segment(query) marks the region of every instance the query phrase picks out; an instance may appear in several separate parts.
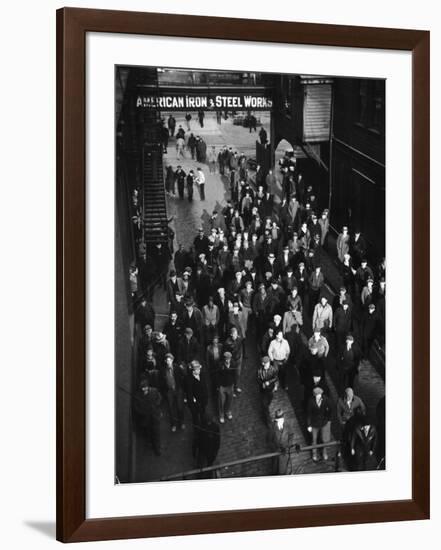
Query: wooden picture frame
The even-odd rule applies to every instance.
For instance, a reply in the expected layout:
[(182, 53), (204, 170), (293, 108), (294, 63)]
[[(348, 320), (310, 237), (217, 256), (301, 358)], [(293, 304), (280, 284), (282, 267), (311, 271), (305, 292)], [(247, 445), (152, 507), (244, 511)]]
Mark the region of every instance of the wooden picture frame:
[[(64, 8), (57, 11), (57, 540), (69, 542), (269, 529), (422, 519), (429, 518), (429, 215), (429, 32), (425, 31), (359, 27), (145, 13)], [(254, 41), (295, 44), (401, 50), (412, 52), (412, 81), (413, 159), (412, 170), (413, 278), (412, 301), (413, 305), (412, 474), (412, 498), (408, 500), (343, 504), (146, 516), (86, 519), (86, 412), (85, 407), (86, 385), (86, 272), (85, 103), (86, 32), (97, 32)]]

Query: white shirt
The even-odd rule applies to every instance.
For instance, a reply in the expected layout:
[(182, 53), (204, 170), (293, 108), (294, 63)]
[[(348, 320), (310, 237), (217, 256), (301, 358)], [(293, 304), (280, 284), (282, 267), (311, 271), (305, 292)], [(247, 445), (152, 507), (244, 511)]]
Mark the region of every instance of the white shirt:
[(206, 183), (205, 182), (205, 177), (203, 172), (201, 171), (197, 171), (197, 183), (202, 184)]
[(275, 339), (271, 341), (268, 351), (268, 355), (271, 360), (285, 361), (284, 360), (288, 359), (290, 352), (290, 348), (287, 340), (283, 338), (280, 342)]

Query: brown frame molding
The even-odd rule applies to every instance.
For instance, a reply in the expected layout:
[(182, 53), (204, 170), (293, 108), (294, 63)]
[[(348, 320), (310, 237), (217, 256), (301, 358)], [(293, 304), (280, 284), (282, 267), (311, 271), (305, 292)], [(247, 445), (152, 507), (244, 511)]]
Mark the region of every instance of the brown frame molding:
[[(429, 433), (429, 115), (429, 31), (327, 25), (259, 20), (248, 20), (151, 13), (64, 8), (57, 11), (57, 540), (68, 542), (177, 535), (422, 519), (429, 519), (430, 479)], [(413, 359), (413, 431), (412, 496), (410, 500), (318, 506), (128, 517), (86, 520), (85, 401), (85, 325), (86, 321), (85, 286), (85, 43), (86, 32), (100, 32), (257, 41), (348, 47), (405, 50), (412, 52), (413, 72), (412, 118), (413, 122), (412, 210), (413, 214)]]

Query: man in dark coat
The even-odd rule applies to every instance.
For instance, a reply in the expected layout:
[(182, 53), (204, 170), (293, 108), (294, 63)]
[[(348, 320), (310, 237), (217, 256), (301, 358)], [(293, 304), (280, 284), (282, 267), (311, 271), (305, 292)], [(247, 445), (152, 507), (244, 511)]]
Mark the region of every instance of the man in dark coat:
[(179, 138), (185, 139), (185, 130), (181, 127), (183, 126), (179, 125), (178, 130), (176, 134), (176, 139), (181, 139)]
[(175, 296), (178, 292), (182, 293), (184, 289), (183, 288), (182, 280), (177, 274), (175, 270), (171, 270), (169, 274), (169, 278), (166, 285), (167, 300), (171, 307), (174, 307), (175, 303)]
[(175, 131), (176, 123), (176, 119), (170, 113), (167, 123), (171, 138), (172, 136), (173, 138)]
[(371, 303), (368, 307), (368, 309), (364, 316), (362, 323), (362, 345), (363, 357), (368, 358), (371, 347), (377, 335), (378, 329), (378, 317), (375, 304)]
[(193, 360), (190, 364), (188, 373), (185, 382), (187, 401), (192, 417), (194, 426), (201, 426), (206, 419), (206, 408), (208, 404), (208, 386), (205, 371), (201, 368), (201, 364), (197, 360)]
[(233, 419), (232, 410), (232, 406), (234, 389), (234, 385), (236, 378), (237, 367), (232, 360), (232, 355), (230, 351), (225, 351), (217, 369), (214, 374), (215, 376), (215, 385), (217, 389), (218, 395), (219, 423), (224, 424), (225, 422), (225, 417), (229, 420)]
[(193, 330), (189, 327), (187, 327), (184, 332), (184, 335), (181, 339), (178, 348), (178, 358), (180, 362), (187, 366), (194, 360), (199, 358), (200, 354), (200, 347), (197, 340), (193, 335)]
[(167, 154), (168, 143), (169, 137), (169, 132), (168, 128), (164, 125), (163, 125), (160, 130), (161, 139), (163, 146), (163, 153)]
[(176, 358), (178, 354), (179, 345), (182, 335), (182, 326), (180, 322), (178, 317), (178, 313), (173, 309), (170, 313), (169, 318), (164, 327), (163, 331), (170, 346), (170, 351)]
[(277, 388), (278, 382), (278, 371), (277, 367), (272, 365), (268, 356), (264, 356), (262, 360), (261, 365), (257, 373), (257, 378), (259, 390), (261, 398), (263, 418), (267, 425), (271, 427), (270, 405), (273, 399), (274, 392)]
[(191, 129), (190, 122), (192, 118), (192, 117), (190, 113), (186, 113), (185, 118), (187, 126), (188, 131), (189, 130)]
[(351, 331), (352, 327), (352, 316), (350, 308), (348, 302), (345, 300), (341, 306), (336, 309), (334, 316), (334, 326), (336, 337), (337, 350), (340, 354), (342, 352), (344, 347), (347, 334)]
[(184, 366), (175, 362), (173, 354), (167, 353), (165, 356), (164, 363), (161, 367), (160, 373), (161, 381), (161, 389), (163, 394), (167, 400), (169, 411), (172, 432), (175, 432), (178, 425), (181, 429), (185, 429), (184, 418), (184, 384), (186, 371)]
[[(324, 393), (323, 389), (317, 386), (313, 391), (307, 407), (307, 422), (308, 430), (312, 435), (312, 446), (316, 445), (319, 441), (318, 438), (321, 437), (321, 443), (325, 444), (329, 442), (331, 437), (331, 428), (330, 430), (332, 410), (331, 409), (331, 403), (328, 397)], [(318, 453), (316, 448), (313, 448), (312, 453), (312, 458), (314, 462), (318, 461)], [(322, 452), (323, 460), (327, 460), (328, 456), (326, 447), (322, 447)]]
[(377, 444), (377, 431), (374, 425), (370, 419), (362, 416), (356, 424), (353, 431), (350, 443), (351, 447), (351, 454), (353, 461), (351, 469), (359, 470), (366, 470), (367, 468), (369, 459), (374, 456)]
[(345, 388), (349, 387), (353, 388), (356, 375), (357, 377), (361, 357), (361, 353), (358, 344), (354, 343), (354, 338), (350, 333), (346, 337), (345, 344), (340, 354), (338, 366), (340, 378), (340, 393), (342, 393)]
[(242, 389), (240, 387), (240, 379), (242, 368), (243, 358), (244, 352), (243, 339), (240, 337), (236, 326), (231, 326), (230, 331), (230, 336), (226, 340), (224, 346), (224, 354), (226, 350), (232, 354), (232, 359), (235, 369), (234, 393), (238, 394), (242, 393)]
[(277, 460), (276, 475), (288, 475), (292, 473), (292, 469), (290, 448), (293, 444), (294, 434), (294, 427), (291, 421), (286, 418), (284, 413), (280, 408), (275, 412), (275, 417), (272, 426), (271, 435), (272, 445), (275, 451), (280, 451), (281, 453)]
[(196, 307), (195, 307), (193, 298), (190, 297), (185, 299), (185, 311), (183, 315), (182, 322), (184, 328), (191, 328), (194, 336), (201, 345), (202, 342), (202, 337), (203, 319), (201, 311)]
[(207, 254), (209, 241), (208, 237), (204, 235), (203, 227), (199, 227), (198, 234), (195, 238), (193, 242), (194, 251), (196, 259), (198, 258), (201, 253)]
[(263, 146), (264, 145), (267, 143), (267, 133), (263, 126), (262, 126), (259, 132), (259, 136), (260, 142)]
[(184, 199), (184, 194), (185, 182), (186, 174), (185, 172), (179, 164), (175, 173), (175, 180), (177, 184), (178, 192), (180, 199)]
[(366, 242), (359, 229), (355, 231), (354, 237), (350, 239), (350, 253), (353, 260), (355, 266), (359, 266), (362, 260), (366, 255), (367, 247)]
[(362, 258), (360, 265), (356, 270), (355, 275), (355, 294), (356, 302), (360, 304), (361, 298), (361, 290), (366, 286), (368, 279), (373, 279), (373, 273), (372, 269), (368, 265), (366, 258)]
[(143, 297), (138, 307), (135, 312), (135, 318), (136, 322), (140, 324), (143, 328), (146, 324), (154, 327), (155, 319), (155, 312), (153, 306), (149, 303), (145, 297)]
[(184, 249), (184, 245), (183, 244), (179, 244), (178, 250), (175, 252), (174, 257), (174, 263), (176, 271), (178, 276), (181, 276), (185, 268), (189, 265), (188, 262), (188, 256), (189, 256), (188, 252)]
[(229, 305), (228, 301), (224, 287), (219, 287), (214, 298), (214, 304), (218, 307), (219, 311), (219, 315), (218, 332), (222, 340), (225, 335), (228, 327), (229, 311)]
[(133, 406), (136, 422), (141, 431), (146, 434), (156, 455), (161, 455), (160, 427), (161, 409), (160, 411), (161, 395), (157, 389), (149, 385), (148, 378), (143, 378), (140, 384), (140, 388), (135, 394), (133, 402)]
[(193, 194), (194, 178), (194, 174), (193, 170), (190, 170), (188, 175), (187, 176), (186, 180), (187, 186), (187, 197), (189, 202), (193, 202)]
[(191, 155), (192, 160), (195, 160), (196, 154), (196, 148), (197, 142), (196, 138), (192, 132), (188, 140), (188, 148), (190, 149)]

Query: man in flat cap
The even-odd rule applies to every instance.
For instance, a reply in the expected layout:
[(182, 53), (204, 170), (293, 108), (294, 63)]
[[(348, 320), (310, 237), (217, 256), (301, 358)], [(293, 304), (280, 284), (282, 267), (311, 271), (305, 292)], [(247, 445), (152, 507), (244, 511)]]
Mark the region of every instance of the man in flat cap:
[(184, 395), (185, 367), (181, 364), (179, 365), (175, 362), (173, 354), (167, 353), (165, 356), (165, 363), (161, 370), (162, 386), (162, 392), (167, 400), (170, 418), (171, 427), (171, 431), (175, 432), (178, 425), (181, 429), (185, 429), (184, 418)]
[(229, 420), (233, 419), (232, 412), (232, 404), (237, 367), (232, 360), (232, 353), (228, 351), (224, 351), (223, 357), (215, 374), (216, 384), (218, 392), (219, 423), (224, 424), (225, 422), (225, 417)]
[(318, 357), (327, 357), (329, 350), (329, 343), (325, 337), (322, 333), (321, 329), (317, 327), (314, 327), (312, 336), (308, 341), (308, 347), (310, 350), (314, 347), (316, 347), (318, 351)]
[[(308, 430), (312, 435), (312, 445), (316, 445), (319, 441), (319, 437), (322, 443), (328, 443), (331, 438), (331, 404), (328, 397), (324, 393), (323, 389), (319, 387), (315, 387), (312, 392), (312, 395), (308, 403), (307, 414), (307, 422)], [(312, 458), (315, 463), (320, 459), (316, 448), (313, 448), (312, 453)], [(328, 459), (327, 449), (323, 446), (322, 455), (324, 462)]]
[(312, 321), (313, 329), (318, 328), (322, 330), (322, 333), (327, 331), (332, 328), (333, 317), (333, 313), (332, 308), (329, 303), (326, 295), (321, 295), (320, 300), (315, 306), (314, 308)]
[(198, 342), (193, 334), (193, 330), (189, 327), (184, 329), (184, 334), (179, 344), (178, 351), (178, 358), (180, 362), (187, 366), (195, 359), (197, 359), (200, 355), (200, 347)]
[(201, 337), (202, 337), (203, 321), (203, 317), (200, 309), (195, 306), (195, 303), (192, 297), (187, 297), (184, 302), (185, 307), (185, 311), (183, 315), (182, 324), (185, 328), (189, 327), (193, 330), (193, 334), (200, 344), (202, 344)]

